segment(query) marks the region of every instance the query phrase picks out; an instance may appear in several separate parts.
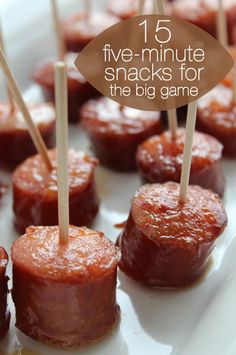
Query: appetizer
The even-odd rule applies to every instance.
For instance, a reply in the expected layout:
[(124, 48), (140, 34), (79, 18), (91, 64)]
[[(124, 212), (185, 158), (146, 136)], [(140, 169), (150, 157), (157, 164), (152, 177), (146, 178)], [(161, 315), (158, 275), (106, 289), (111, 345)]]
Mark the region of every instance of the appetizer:
[(97, 340), (107, 334), (117, 323), (119, 319), (119, 308), (116, 302), (116, 287), (117, 267), (120, 257), (120, 251), (100, 232), (90, 230), (85, 227), (81, 228), (70, 226), (67, 244), (59, 244), (59, 230), (58, 226), (46, 227), (32, 227), (27, 228), (25, 234), (14, 242), (12, 248), (13, 278), (13, 287), (12, 294), (16, 312), (16, 326), (25, 334), (39, 341), (63, 348), (73, 348)]
[(117, 103), (107, 98), (103, 97), (96, 100), (90, 100), (81, 108), (80, 115), (83, 126), (92, 144), (93, 149), (101, 164), (109, 168), (120, 171), (136, 170), (135, 154), (139, 144), (149, 137), (155, 134), (159, 134), (162, 130), (161, 118), (159, 112), (142, 111), (127, 107), (123, 107)]
[(153, 184), (143, 185), (138, 191), (132, 200), (130, 213), (125, 227), (118, 241), (122, 255), (120, 268), (131, 277), (154, 287), (181, 287), (192, 283), (202, 275), (209, 259), (210, 254), (214, 247), (215, 241), (224, 231), (227, 221), (226, 213), (219, 196), (208, 190), (193, 185), (188, 187), (188, 195), (186, 203), (179, 202), (179, 184), (174, 182), (168, 182), (163, 184)]
[(111, 14), (104, 12), (97, 12), (91, 11), (90, 13), (84, 12), (77, 13), (71, 16), (62, 23), (63, 34), (64, 36), (66, 47), (68, 51), (77, 52), (81, 51), (88, 43), (109, 27), (113, 25), (119, 21), (119, 18)]
[[(30, 156), (36, 153), (36, 151), (28, 130), (27, 126), (23, 117), (19, 110), (16, 108), (12, 111), (10, 107), (7, 103), (1, 103), (0, 106), (0, 165), (9, 169), (13, 169), (20, 163)], [(54, 107), (48, 103), (43, 104), (29, 104), (28, 107), (33, 121), (38, 128), (48, 148), (53, 148), (55, 145), (55, 125), (56, 117)]]
[[(89, 99), (99, 95), (96, 89), (92, 87), (80, 73), (75, 66), (74, 62), (77, 55), (74, 53), (67, 53), (65, 57), (65, 61), (67, 65), (68, 81), (68, 116), (69, 122), (73, 123), (77, 123), (79, 118), (79, 113), (78, 111), (82, 104), (86, 102)], [(54, 76), (54, 66), (55, 60), (49, 59), (42, 62), (37, 66), (33, 72), (32, 76), (35, 81), (42, 87), (46, 97), (51, 100), (54, 100), (55, 89)]]
[[(157, 183), (161, 183), (169, 181), (180, 182), (181, 171), (183, 160), (183, 156), (185, 136), (185, 129), (179, 128), (177, 131), (177, 135), (176, 140), (172, 138), (170, 131), (167, 131), (160, 135), (157, 135), (149, 138), (139, 146), (136, 157), (137, 165), (144, 182)], [(201, 187), (212, 190), (221, 196), (223, 195), (225, 187), (225, 180), (222, 168), (222, 144), (216, 139), (206, 134), (195, 132), (192, 153), (190, 184), (200, 185)]]
[[(13, 183), (13, 207), (16, 227), (19, 232), (23, 233), (28, 226), (35, 225), (49, 226), (58, 224), (58, 212), (57, 214), (58, 201), (56, 163), (56, 150), (50, 150), (49, 155), (53, 169), (49, 172), (40, 155), (36, 155), (27, 159), (14, 171), (12, 179)], [(99, 203), (94, 180), (94, 170), (98, 162), (97, 160), (87, 155), (83, 152), (77, 152), (73, 150), (69, 150), (68, 156), (69, 182), (69, 195), (70, 201), (69, 205), (70, 213), (70, 221), (73, 225), (82, 226), (89, 226), (92, 222), (98, 211)]]
[(200, 99), (198, 103), (198, 112), (197, 121), (198, 129), (211, 135), (217, 138), (223, 145), (223, 154), (230, 157), (236, 157), (236, 104), (233, 100), (232, 88), (229, 83), (231, 82), (228, 80), (228, 87), (222, 83), (218, 85), (212, 90), (207, 94)]

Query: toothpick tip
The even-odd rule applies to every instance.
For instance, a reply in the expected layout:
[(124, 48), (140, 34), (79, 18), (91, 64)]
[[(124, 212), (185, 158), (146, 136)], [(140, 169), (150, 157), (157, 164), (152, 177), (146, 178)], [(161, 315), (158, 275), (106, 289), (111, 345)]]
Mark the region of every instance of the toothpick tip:
[(55, 64), (55, 67), (58, 68), (65, 68), (66, 65), (65, 62), (61, 61), (57, 61)]

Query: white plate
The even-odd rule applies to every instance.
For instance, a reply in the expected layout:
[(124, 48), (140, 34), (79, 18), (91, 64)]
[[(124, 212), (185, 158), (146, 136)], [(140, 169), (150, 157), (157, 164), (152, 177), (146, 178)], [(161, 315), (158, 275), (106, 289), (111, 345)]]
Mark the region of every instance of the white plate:
[[(224, 234), (220, 239), (213, 254), (213, 263), (207, 275), (202, 281), (191, 287), (177, 291), (164, 291), (148, 289), (135, 282), (120, 272), (117, 291), (118, 301), (121, 308), (121, 323), (113, 334), (95, 345), (85, 347), (77, 351), (62, 351), (48, 347), (34, 341), (20, 333), (14, 326), (14, 306), (10, 303), (12, 315), (11, 331), (0, 345), (0, 355), (5, 351), (11, 351), (25, 347), (42, 355), (80, 354), (85, 355), (152, 355), (236, 355), (235, 331), (236, 327), (236, 308), (235, 304), (236, 286), (236, 265), (235, 261), (236, 249), (236, 202), (235, 161), (224, 160), (224, 169), (227, 180), (227, 188), (224, 201), (226, 206), (229, 220), (228, 226)], [(8, 54), (16, 76), (24, 90), (29, 89), (26, 96), (40, 99), (38, 87), (31, 87), (30, 76), (34, 63), (44, 57), (53, 53), (53, 35), (49, 12), (49, 0), (34, 1), (24, 0), (24, 8), (19, 0), (10, 0), (3, 2), (3, 26), (7, 43)], [(115, 241), (119, 232), (113, 225), (126, 219), (130, 204), (130, 199), (140, 184), (138, 174), (117, 174), (100, 167), (97, 170), (97, 181), (98, 189), (101, 200), (101, 207), (94, 228), (102, 230), (109, 238)], [(10, 188), (1, 202), (0, 213), (0, 225), (1, 243), (9, 252), (12, 241), (17, 237), (12, 224), (12, 207), (11, 190)], [(88, 150), (89, 144), (78, 126), (70, 129), (70, 143), (72, 147)], [(78, 8), (78, 1), (64, 0), (61, 4), (61, 9), (64, 14)], [(0, 179), (10, 183), (10, 176), (0, 171)], [(4, 86), (1, 80), (0, 88), (2, 93)], [(97, 0), (96, 5), (102, 3)], [(24, 354), (20, 350), (17, 354)]]

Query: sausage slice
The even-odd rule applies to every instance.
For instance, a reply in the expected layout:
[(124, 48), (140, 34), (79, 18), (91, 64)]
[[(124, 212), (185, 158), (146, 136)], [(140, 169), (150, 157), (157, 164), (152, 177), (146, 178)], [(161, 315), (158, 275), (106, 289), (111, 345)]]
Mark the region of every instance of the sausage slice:
[(138, 145), (149, 137), (162, 131), (162, 126), (159, 112), (143, 111), (125, 107), (122, 110), (119, 104), (105, 97), (95, 100), (91, 100), (82, 107), (80, 114), (83, 126), (91, 141), (95, 154), (103, 165), (115, 170), (121, 171), (136, 170), (135, 156)]
[(221, 84), (219, 84), (212, 90), (206, 95), (199, 99), (198, 103), (197, 120), (197, 126), (199, 130), (210, 134), (218, 139), (223, 145), (223, 154), (232, 157), (236, 157), (236, 106), (233, 102), (232, 97), (233, 99), (232, 87)]
[[(185, 129), (179, 128), (177, 131), (177, 136), (175, 140), (172, 139), (171, 133), (167, 131), (160, 135), (153, 136), (142, 143), (138, 149), (136, 158), (139, 171), (144, 181), (152, 183), (161, 183), (169, 181), (179, 182), (180, 181), (183, 158), (185, 135)], [(225, 188), (225, 180), (222, 168), (222, 152), (223, 146), (218, 140), (206, 134), (195, 131), (192, 152), (192, 158), (190, 180), (190, 184), (200, 185), (204, 188), (210, 189), (222, 196)]]
[[(12, 179), (13, 181), (13, 205), (16, 229), (22, 234), (29, 225), (58, 225), (58, 202), (57, 185), (56, 162), (56, 151), (53, 150), (48, 153), (54, 169), (49, 173), (40, 155), (36, 155), (28, 159), (24, 162), (14, 171)], [(71, 149), (68, 154), (69, 184), (69, 198), (70, 220), (74, 225), (81, 226), (87, 226), (91, 224), (98, 211), (99, 203), (94, 180), (94, 170), (98, 162), (97, 160), (87, 155), (83, 152), (77, 152)]]
[(62, 23), (62, 27), (66, 45), (67, 51), (77, 52), (81, 51), (88, 43), (109, 27), (113, 25), (119, 21), (119, 18), (111, 14), (104, 12), (96, 12), (92, 11), (89, 15), (85, 12), (77, 13), (71, 16)]
[(120, 253), (117, 247), (100, 232), (90, 230), (85, 227), (81, 228), (70, 226), (69, 233), (69, 241), (67, 245), (60, 245), (58, 227), (42, 227), (28, 227), (25, 234), (14, 242), (12, 248), (13, 276), (13, 288), (12, 295), (16, 310), (16, 326), (25, 334), (39, 341), (63, 348), (73, 348), (97, 340), (107, 334), (116, 324), (119, 318), (119, 308), (116, 303), (116, 287), (117, 265), (120, 258)]
[(122, 255), (120, 266), (123, 271), (132, 277), (154, 287), (181, 287), (191, 283), (201, 276), (205, 269), (210, 254), (214, 247), (215, 241), (223, 232), (227, 222), (226, 212), (218, 196), (210, 191), (197, 186), (188, 186), (188, 198), (185, 204), (179, 203), (179, 183), (168, 182), (163, 184), (155, 184), (145, 185), (140, 188), (132, 200), (131, 209), (125, 228), (118, 242), (121, 249)]
[[(74, 62), (77, 56), (77, 53), (67, 53), (65, 60), (67, 66), (68, 84), (68, 112), (69, 122), (74, 123), (78, 123), (79, 115), (78, 111), (82, 104), (92, 97), (99, 95), (96, 89), (92, 87), (80, 73), (75, 66)], [(32, 76), (35, 81), (41, 86), (47, 99), (51, 100), (55, 99), (54, 95), (55, 91), (54, 78), (54, 67), (55, 59), (47, 59), (37, 65), (33, 72)]]
[[(19, 110), (16, 108), (14, 112), (11, 112), (8, 104), (0, 103), (0, 165), (5, 168), (14, 169), (19, 164), (31, 155), (36, 154), (36, 150), (27, 128), (26, 124)], [(55, 110), (51, 104), (46, 103), (44, 104), (29, 104), (28, 107), (34, 122), (38, 127), (41, 134), (48, 148), (53, 148), (55, 145), (55, 123), (56, 119)]]

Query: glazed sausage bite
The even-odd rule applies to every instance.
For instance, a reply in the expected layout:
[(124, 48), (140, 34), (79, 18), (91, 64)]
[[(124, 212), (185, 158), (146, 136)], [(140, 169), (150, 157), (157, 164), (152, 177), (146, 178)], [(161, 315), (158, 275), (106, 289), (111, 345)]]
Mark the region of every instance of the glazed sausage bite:
[(67, 19), (63, 22), (62, 27), (66, 45), (67, 51), (77, 52), (81, 51), (87, 44), (102, 32), (119, 21), (120, 19), (111, 14), (103, 12), (91, 12), (91, 14), (87, 14), (86, 12), (81, 12), (73, 15)]
[[(5, 168), (12, 169), (28, 157), (36, 153), (35, 147), (28, 131), (27, 126), (21, 114), (17, 108), (12, 113), (10, 106), (2, 103), (0, 106), (0, 165)], [(29, 110), (33, 120), (38, 127), (41, 134), (48, 148), (53, 148), (55, 145), (55, 111), (52, 105), (44, 103), (46, 104), (28, 105)]]
[[(153, 136), (145, 141), (139, 146), (136, 157), (138, 169), (144, 181), (152, 183), (161, 183), (169, 181), (180, 182), (185, 138), (185, 129), (179, 128), (177, 131), (177, 136), (174, 141), (169, 130), (160, 135)], [(204, 188), (210, 189), (222, 196), (225, 188), (225, 179), (223, 173), (221, 160), (222, 156), (222, 145), (219, 141), (212, 137), (203, 133), (195, 132), (194, 135), (190, 180), (190, 184), (200, 185)]]
[(8, 281), (8, 277), (6, 275), (6, 269), (8, 262), (8, 256), (4, 248), (0, 247), (0, 341), (4, 337), (7, 332), (9, 328), (10, 318), (10, 314), (7, 307), (8, 286), (7, 285)]
[[(15, 218), (15, 223), (17, 230), (23, 233), (28, 226), (35, 225), (49, 226), (58, 224), (58, 206), (57, 185), (56, 162), (56, 151), (53, 150), (48, 153), (54, 168), (50, 173), (47, 169), (40, 155), (36, 155), (28, 159), (19, 166), (13, 173), (13, 197), (14, 201), (13, 206)], [(70, 149), (68, 157), (69, 181), (69, 198), (70, 220), (74, 225), (81, 226), (89, 226), (96, 215), (98, 211), (99, 203), (94, 180), (94, 170), (97, 164), (97, 160), (89, 156), (82, 152), (76, 152)]]
[(206, 95), (199, 99), (198, 103), (197, 120), (197, 126), (199, 130), (207, 133), (217, 138), (223, 145), (223, 154), (230, 157), (236, 157), (236, 105), (232, 99), (233, 95), (232, 91), (232, 87), (228, 87), (222, 84), (219, 84), (211, 91)]
[[(200, 27), (207, 32), (213, 36), (217, 37), (216, 21), (218, 8), (218, 0), (175, 0), (171, 5), (170, 12), (171, 16), (184, 19)], [(236, 25), (235, 27), (236, 19), (236, 4), (235, 0), (224, 0), (224, 7), (226, 12), (228, 29), (229, 44), (235, 43), (236, 39)]]
[(119, 240), (122, 256), (120, 266), (123, 271), (132, 277), (154, 287), (181, 287), (191, 283), (201, 276), (204, 271), (215, 241), (223, 232), (227, 222), (226, 212), (218, 196), (210, 191), (197, 186), (189, 186), (187, 202), (183, 204), (179, 203), (179, 183), (169, 182), (162, 184), (153, 184), (141, 186), (132, 201), (131, 209), (126, 226)]
[(139, 144), (149, 137), (162, 131), (161, 121), (159, 112), (142, 111), (126, 107), (122, 109), (119, 104), (105, 97), (95, 100), (91, 100), (82, 107), (80, 114), (83, 126), (91, 141), (93, 149), (101, 164), (115, 170), (124, 171), (135, 170), (136, 166), (135, 159), (135, 154)]
[[(67, 65), (68, 79), (68, 110), (69, 122), (73, 123), (77, 122), (79, 118), (78, 111), (82, 104), (91, 98), (98, 95), (98, 93), (87, 81), (80, 73), (77, 69), (74, 64), (77, 54), (73, 53), (67, 53), (65, 60)], [(37, 66), (33, 72), (32, 76), (35, 81), (42, 87), (44, 92), (47, 99), (54, 100), (54, 92), (55, 88), (54, 83), (54, 64), (55, 60), (51, 59), (42, 62)]]
[(117, 247), (100, 232), (90, 230), (85, 227), (81, 228), (70, 226), (69, 233), (69, 241), (67, 245), (60, 245), (58, 227), (28, 227), (24, 235), (13, 243), (12, 250), (13, 274), (13, 290), (12, 295), (16, 310), (16, 326), (25, 334), (35, 339), (45, 343), (66, 348), (73, 348), (96, 340), (102, 337), (115, 326), (119, 318), (119, 308), (116, 303), (116, 285), (117, 265), (120, 258), (120, 253)]

